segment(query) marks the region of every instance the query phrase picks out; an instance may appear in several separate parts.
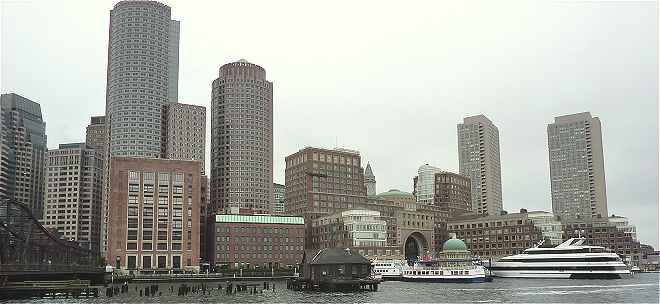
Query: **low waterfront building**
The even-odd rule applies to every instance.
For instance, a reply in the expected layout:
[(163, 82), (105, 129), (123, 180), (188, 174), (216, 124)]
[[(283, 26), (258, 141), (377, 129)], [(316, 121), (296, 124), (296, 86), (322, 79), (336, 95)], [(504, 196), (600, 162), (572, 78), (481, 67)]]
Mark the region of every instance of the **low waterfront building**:
[(161, 273), (199, 270), (200, 205), (201, 189), (200, 163), (196, 161), (118, 157), (112, 157), (110, 161), (110, 175), (108, 231), (108, 249), (106, 253), (106, 260), (118, 269)]
[(326, 249), (309, 250), (305, 250), (303, 258), (302, 274), (305, 281), (318, 286), (323, 290), (327, 289), (332, 290), (350, 288), (360, 288), (360, 280), (365, 280), (370, 277), (371, 269), (371, 261), (358, 253), (348, 248), (324, 248)]
[[(526, 249), (532, 247), (545, 238), (551, 239), (556, 238), (556, 228), (559, 221), (548, 216), (549, 213), (531, 212), (531, 216), (525, 209), (521, 209), (519, 213), (502, 214), (498, 215), (470, 215), (458, 218), (450, 219), (447, 224), (447, 232), (456, 233), (457, 237), (464, 240), (470, 251), (481, 258), (497, 258), (520, 253)], [(544, 235), (544, 226), (546, 230)]]
[(640, 251), (641, 255), (640, 260), (640, 264), (639, 266), (642, 271), (658, 271), (659, 269), (660, 255), (660, 251), (656, 251), (651, 245), (641, 244), (640, 247)]
[(612, 221), (608, 218), (601, 218), (596, 217), (590, 218), (578, 219), (572, 218), (564, 223), (564, 240), (576, 237), (585, 237), (587, 245), (603, 246), (617, 253), (623, 260), (626, 264), (631, 265), (639, 266), (641, 258), (640, 248), (640, 244), (625, 227), (629, 225), (622, 226), (618, 223)]
[(264, 214), (241, 214), (234, 208), (233, 212), (238, 214), (219, 214), (215, 216), (213, 254), (212, 264), (220, 268), (261, 268), (272, 269), (293, 267), (301, 260), (304, 248), (305, 230), (305, 223), (303, 217), (291, 216), (280, 216)]
[(386, 221), (382, 219), (379, 211), (363, 210), (348, 210), (314, 220), (312, 224), (312, 246), (314, 249), (335, 248), (350, 248), (354, 251), (356, 251), (368, 258), (377, 259), (392, 259), (401, 257), (401, 248), (397, 246), (388, 246), (387, 241), (387, 225)]

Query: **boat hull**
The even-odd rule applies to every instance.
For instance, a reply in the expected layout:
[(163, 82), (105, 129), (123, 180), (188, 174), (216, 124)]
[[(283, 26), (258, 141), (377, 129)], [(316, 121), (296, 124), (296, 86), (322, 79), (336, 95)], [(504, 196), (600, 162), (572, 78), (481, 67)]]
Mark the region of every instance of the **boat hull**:
[(383, 281), (401, 281), (402, 279), (401, 275), (397, 275), (387, 276), (383, 275), (382, 278)]
[(601, 272), (560, 272), (544, 271), (546, 272), (538, 271), (505, 271), (491, 270), (491, 274), (496, 277), (509, 278), (536, 278), (543, 279), (541, 278), (564, 279), (620, 279), (621, 275), (625, 275), (627, 273)]
[(445, 283), (481, 283), (486, 282), (485, 276), (465, 277), (459, 277), (455, 276), (451, 277), (447, 276), (431, 277), (409, 277), (403, 276), (400, 281), (409, 282), (422, 282)]

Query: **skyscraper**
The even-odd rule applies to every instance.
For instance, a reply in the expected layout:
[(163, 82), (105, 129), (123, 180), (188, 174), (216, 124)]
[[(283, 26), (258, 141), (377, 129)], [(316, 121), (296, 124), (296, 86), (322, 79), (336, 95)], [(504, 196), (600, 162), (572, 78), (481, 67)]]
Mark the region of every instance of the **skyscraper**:
[(90, 120), (90, 124), (86, 128), (86, 144), (94, 148), (95, 150), (103, 155), (105, 152), (106, 146), (107, 140), (106, 142), (107, 136), (106, 131), (105, 116), (92, 116)]
[(99, 253), (103, 174), (103, 159), (100, 151), (84, 143), (72, 143), (70, 144), (60, 144), (58, 149), (48, 151), (46, 170), (46, 202), (44, 208), (44, 226), (55, 229), (63, 236), (68, 239), (78, 241), (82, 246), (95, 252)]
[(110, 156), (126, 156), (156, 158), (161, 157), (162, 106), (167, 102), (177, 102), (178, 69), (179, 21), (171, 19), (170, 7), (155, 1), (121, 1), (116, 4), (110, 13), (110, 21), (107, 76), (106, 117), (109, 129), (109, 144)]
[(309, 223), (314, 219), (334, 213), (341, 210), (357, 208), (358, 203), (364, 203), (367, 197), (364, 185), (364, 170), (361, 166), (361, 157), (358, 151), (340, 148), (330, 149), (307, 147), (286, 157), (285, 182), (285, 202), (287, 214), (304, 216)]
[(107, 250), (107, 232), (110, 180), (111, 158), (117, 156), (151, 158), (158, 158), (162, 156), (164, 147), (162, 135), (164, 130), (162, 114), (163, 106), (168, 102), (178, 102), (178, 71), (179, 21), (171, 20), (171, 7), (155, 1), (126, 0), (118, 2), (110, 12), (106, 93), (106, 105), (107, 151), (105, 155), (106, 160), (104, 172), (108, 177), (103, 187), (102, 253)]
[(556, 117), (554, 123), (547, 126), (553, 213), (564, 219), (579, 218), (607, 217), (607, 203), (602, 140), (601, 125), (599, 118), (593, 116), (588, 112)]
[(368, 161), (364, 174), (364, 182), (367, 192), (367, 196), (374, 196), (377, 194), (376, 187), (376, 182), (375, 175), (374, 175), (369, 162)]
[(463, 123), (457, 125), (458, 141), (459, 167), (460, 173), (469, 177), (471, 181), (472, 203), (472, 211), (479, 214), (498, 215), (502, 210), (502, 193), (499, 136), (498, 128), (483, 114), (464, 118)]
[(273, 213), (280, 214), (286, 213), (285, 212), (285, 185), (274, 183), (273, 186), (273, 205), (272, 209)]
[(1, 122), (0, 155), (2, 159), (0, 163), (0, 198), (7, 198), (26, 205), (31, 209), (34, 216), (41, 219), (43, 215), (45, 157), (47, 149), (47, 138), (45, 132), (45, 123), (42, 118), (40, 104), (13, 93), (0, 95), (0, 116)]
[(414, 179), (414, 194), (418, 203), (430, 205), (433, 204), (435, 195), (435, 175), (444, 171), (436, 167), (426, 164), (418, 167), (418, 175)]
[(273, 84), (266, 79), (266, 71), (261, 67), (243, 60), (223, 65), (219, 70), (219, 77), (212, 83), (211, 162), (211, 201), (215, 212), (218, 208), (233, 207), (249, 208), (258, 211), (270, 211), (273, 197)]
[(426, 164), (419, 167), (417, 176), (413, 178), (414, 186), (414, 194), (418, 203), (428, 205), (434, 205), (451, 217), (465, 213), (470, 212), (472, 208), (471, 193), (470, 189), (471, 183), (469, 177), (459, 174), (442, 170), (439, 168)]
[(180, 160), (195, 160), (200, 162), (201, 175), (205, 175), (205, 158), (206, 112), (206, 108), (202, 106), (193, 105), (178, 103), (167, 103), (163, 108), (164, 138), (163, 145), (164, 149), (163, 154), (163, 158)]

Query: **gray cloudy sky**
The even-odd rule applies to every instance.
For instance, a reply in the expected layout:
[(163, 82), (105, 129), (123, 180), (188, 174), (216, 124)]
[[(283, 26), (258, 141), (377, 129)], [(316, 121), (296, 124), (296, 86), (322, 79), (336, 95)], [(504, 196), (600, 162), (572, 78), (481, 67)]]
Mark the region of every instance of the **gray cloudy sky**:
[[(609, 212), (629, 217), (637, 226), (640, 239), (658, 248), (658, 4), (654, 1), (413, 1), (387, 3), (373, 1), (163, 1), (172, 7), (173, 18), (181, 21), (179, 101), (210, 107), (211, 85), (221, 64), (244, 58), (265, 68), (274, 86), (275, 182), (284, 183), (284, 157), (306, 146), (334, 147), (336, 141), (343, 147), (360, 150), (364, 161), (372, 162), (379, 192), (393, 188), (412, 191), (412, 179), (419, 165), (427, 163), (454, 171), (458, 169), (456, 126), (464, 116), (485, 113), (500, 129), (504, 209), (551, 210), (546, 127), (558, 115), (589, 111), (602, 120)], [(47, 125), (49, 148), (65, 142), (84, 141), (84, 129), (90, 116), (104, 113), (109, 10), (118, 1), (40, 1), (8, 0), (1, 3), (1, 92), (15, 92), (40, 103)]]

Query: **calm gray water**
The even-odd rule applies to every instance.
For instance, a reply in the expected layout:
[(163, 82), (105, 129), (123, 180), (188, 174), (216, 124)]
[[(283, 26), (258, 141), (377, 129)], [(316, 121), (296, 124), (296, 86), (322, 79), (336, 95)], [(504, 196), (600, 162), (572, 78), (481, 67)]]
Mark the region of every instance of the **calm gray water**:
[[(35, 303), (112, 303), (117, 302), (186, 303), (214, 303), (218, 302), (233, 303), (298, 303), (302, 302), (317, 303), (385, 303), (399, 302), (450, 303), (468, 302), (473, 303), (511, 302), (525, 303), (659, 303), (660, 275), (656, 273), (643, 273), (633, 277), (616, 280), (575, 280), (553, 279), (509, 279), (495, 278), (494, 282), (465, 284), (386, 282), (380, 284), (378, 292), (337, 293), (299, 292), (288, 290), (284, 281), (276, 281), (276, 290), (254, 295), (244, 294), (225, 295), (223, 291), (213, 290), (210, 295), (190, 294), (184, 297), (176, 295), (176, 287), (180, 284), (175, 284), (175, 293), (171, 296), (168, 288), (171, 284), (161, 284), (159, 288), (163, 295), (154, 297), (140, 297), (135, 287), (145, 287), (140, 284), (130, 284), (129, 292), (110, 298), (103, 296), (96, 299), (46, 299), (21, 301)], [(217, 283), (207, 284), (207, 286), (217, 288)]]

